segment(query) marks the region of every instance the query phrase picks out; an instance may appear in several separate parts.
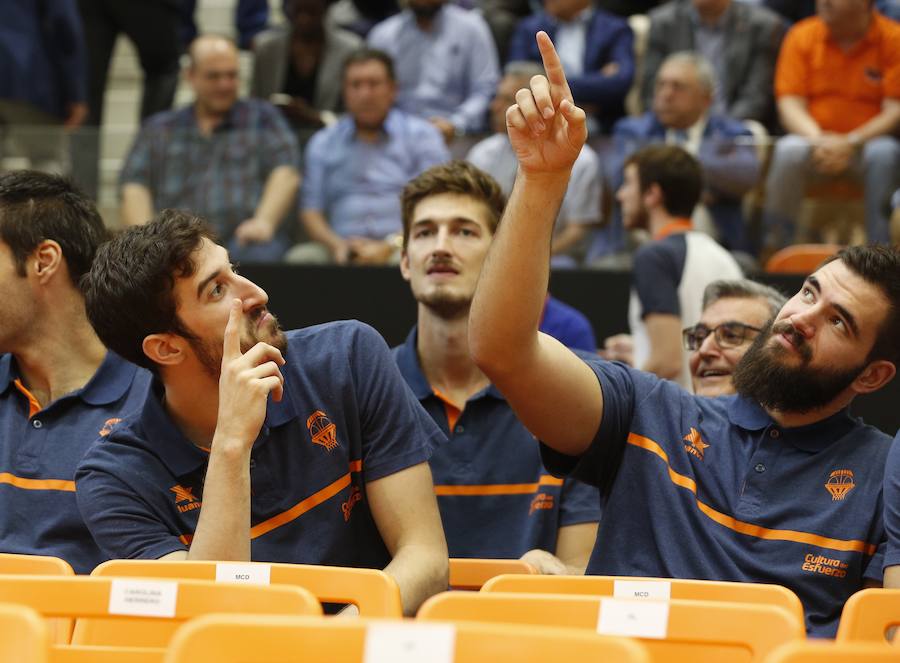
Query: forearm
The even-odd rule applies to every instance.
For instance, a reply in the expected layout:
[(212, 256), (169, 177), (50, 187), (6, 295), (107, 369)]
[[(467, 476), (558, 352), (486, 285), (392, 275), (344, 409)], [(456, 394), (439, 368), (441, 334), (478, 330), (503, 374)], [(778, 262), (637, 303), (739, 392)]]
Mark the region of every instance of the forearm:
[(244, 443), (218, 439), (214, 439), (203, 491), (203, 502), (196, 530), (187, 557), (193, 560), (219, 560), (250, 561), (250, 446)]
[(668, 356), (661, 353), (657, 353), (651, 352), (651, 355), (645, 363), (640, 369), (646, 372), (652, 373), (663, 379), (673, 380), (679, 377), (682, 368), (681, 357)]
[(389, 575), (396, 581), (400, 589), (404, 616), (414, 616), (419, 607), (427, 598), (448, 589), (449, 581), (449, 563), (445, 549), (441, 551), (427, 545), (409, 545), (397, 551), (392, 560), (384, 570)]
[(900, 126), (900, 102), (895, 102), (887, 106), (876, 116), (850, 133), (862, 144), (873, 138), (884, 135), (889, 135), (895, 133)]
[(551, 246), (551, 255), (564, 254), (577, 245), (587, 235), (588, 229), (588, 225), (570, 223), (563, 228), (562, 231), (553, 238)]
[(275, 230), (294, 205), (296, 200), (296, 196), (300, 183), (300, 177), (296, 169), (290, 166), (279, 166), (269, 175), (261, 197), (255, 211), (255, 217), (263, 220), (270, 224), (271, 228)]
[(150, 190), (142, 184), (132, 183), (127, 183), (122, 186), (122, 202), (120, 210), (120, 221), (125, 227), (142, 225), (146, 223), (153, 217), (154, 213), (152, 198)]
[(346, 242), (345, 238), (334, 232), (323, 214), (316, 210), (304, 210), (301, 214), (301, 219), (305, 229), (310, 239), (326, 246), (334, 252)]
[(883, 587), (891, 589), (900, 589), (900, 565), (896, 565), (887, 567), (884, 572)]
[(809, 113), (804, 99), (797, 97), (782, 97), (777, 102), (779, 116), (786, 131), (809, 139), (814, 139), (822, 136), (822, 131), (815, 119)]

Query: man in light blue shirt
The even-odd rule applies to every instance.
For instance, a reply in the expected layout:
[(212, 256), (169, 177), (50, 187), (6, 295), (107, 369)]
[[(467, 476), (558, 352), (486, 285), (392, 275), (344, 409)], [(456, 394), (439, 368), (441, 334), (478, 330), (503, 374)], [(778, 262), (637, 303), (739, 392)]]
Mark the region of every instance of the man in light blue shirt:
[(396, 61), (399, 90), (397, 107), (427, 119), (440, 129), (447, 140), (454, 135), (479, 131), (485, 128), (486, 112), (499, 78), (499, 67), (496, 49), (487, 24), (479, 14), (465, 10), (441, 0), (409, 0), (407, 9), (375, 26), (367, 38), (371, 46), (388, 52)]
[(399, 256), (399, 243), (394, 241), (401, 231), (400, 193), (406, 182), (428, 168), (449, 159), (449, 154), (439, 131), (426, 121), (394, 108), (396, 89), (392, 58), (382, 51), (362, 49), (349, 57), (343, 69), (343, 99), (348, 112), (335, 124), (316, 133), (307, 146), (301, 204), (301, 221), (312, 242), (295, 246), (285, 258), (291, 263), (384, 264)]

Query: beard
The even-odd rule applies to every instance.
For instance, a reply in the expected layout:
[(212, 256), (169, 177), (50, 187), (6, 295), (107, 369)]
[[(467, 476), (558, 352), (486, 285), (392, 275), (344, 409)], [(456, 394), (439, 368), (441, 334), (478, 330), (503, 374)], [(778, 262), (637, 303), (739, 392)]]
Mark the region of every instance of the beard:
[[(787, 321), (776, 323), (770, 321), (763, 330), (754, 340), (747, 352), (737, 365), (733, 375), (733, 384), (738, 394), (756, 400), (765, 408), (785, 412), (805, 413), (824, 406), (832, 401), (853, 382), (865, 368), (867, 363), (852, 367), (839, 369), (811, 367), (812, 351), (804, 337)], [(801, 359), (800, 366), (787, 366), (782, 359), (791, 352), (780, 345), (767, 345), (777, 333), (789, 336)]]
[[(287, 343), (286, 338), (275, 316), (261, 329), (257, 327), (259, 318), (269, 312), (264, 308), (259, 308), (244, 316), (244, 328), (241, 335), (241, 352), (245, 353), (259, 342), (264, 342), (276, 348), (285, 356), (287, 351)], [(217, 343), (207, 341), (197, 337), (191, 337), (188, 341), (203, 369), (211, 377), (218, 381), (221, 371), (224, 339)]]
[(416, 296), (416, 300), (421, 304), (427, 308), (438, 317), (445, 320), (454, 320), (468, 315), (470, 309), (472, 298), (468, 296), (459, 295), (438, 291), (423, 295)]

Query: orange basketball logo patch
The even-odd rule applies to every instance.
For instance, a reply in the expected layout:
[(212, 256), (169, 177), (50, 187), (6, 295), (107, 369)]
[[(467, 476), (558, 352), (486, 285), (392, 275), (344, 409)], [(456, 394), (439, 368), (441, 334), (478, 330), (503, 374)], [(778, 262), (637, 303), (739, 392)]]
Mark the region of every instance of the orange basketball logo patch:
[(833, 470), (824, 486), (832, 496), (832, 501), (842, 501), (847, 495), (851, 491), (855, 488), (854, 474), (850, 469)]
[(330, 452), (334, 450), (339, 444), (336, 437), (336, 426), (323, 411), (317, 410), (307, 418), (307, 426), (313, 443), (321, 446)]
[(99, 433), (100, 436), (108, 436), (111, 431), (113, 426), (121, 421), (121, 418), (109, 418), (104, 424)]
[(685, 451), (690, 454), (701, 460), (704, 460), (704, 452), (709, 446), (702, 438), (700, 433), (696, 429), (692, 427), (689, 434), (682, 439), (690, 444), (684, 444)]

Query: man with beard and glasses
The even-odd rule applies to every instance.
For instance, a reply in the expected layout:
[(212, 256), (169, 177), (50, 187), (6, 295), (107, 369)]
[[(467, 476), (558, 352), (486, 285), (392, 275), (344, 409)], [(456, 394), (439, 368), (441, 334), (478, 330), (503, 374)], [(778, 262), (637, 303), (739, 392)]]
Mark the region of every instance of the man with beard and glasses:
[(429, 169), (407, 184), (402, 196), (404, 240), (400, 267), (418, 304), (417, 323), (404, 343), (393, 350), (400, 370), (416, 397), (450, 439), (430, 460), (450, 557), (523, 558), (545, 574), (583, 573), (595, 539), (600, 515), (598, 490), (574, 480), (552, 478), (541, 463), (539, 446), (500, 394), (469, 357), (466, 335), (469, 310), (475, 286), (506, 201), (498, 183), (485, 172), (466, 162), (456, 161)]
[(479, 13), (465, 10), (443, 0), (408, 0), (407, 9), (385, 20), (374, 27), (367, 37), (370, 46), (388, 53), (397, 65), (398, 108), (429, 120), (438, 128), (448, 142), (456, 135), (478, 132), (484, 128), (488, 108), (499, 78), (498, 56), (488, 25)]
[(262, 561), (382, 568), (398, 582), (405, 614), (412, 614), (424, 599), (448, 586), (447, 552), (427, 460), (443, 436), (406, 388), (383, 340), (373, 329), (352, 320), (283, 333), (267, 307), (267, 293), (235, 272), (225, 249), (215, 243), (204, 221), (187, 213), (168, 210), (146, 225), (128, 230), (101, 248), (86, 284), (87, 313), (100, 338), (130, 360), (155, 372), (152, 390), (140, 410), (89, 449), (76, 473), (78, 506), (99, 547), (112, 558)]
[[(547, 281), (553, 221), (566, 189), (569, 172), (586, 137), (584, 112), (574, 105), (560, 61), (546, 33), (537, 34), (548, 77), (535, 78), (506, 114), (510, 136), (520, 161), (520, 174), (476, 288), (469, 319), (469, 349), (477, 365), (506, 397), (520, 419), (542, 443), (543, 459), (549, 470), (598, 485), (605, 497), (603, 520), (587, 571), (594, 574), (708, 579), (782, 584), (797, 593), (805, 607), (807, 631), (814, 636), (833, 636), (846, 598), (864, 586), (881, 583), (886, 538), (883, 521), (882, 478), (891, 438), (849, 416), (848, 407), (857, 395), (878, 391), (894, 377), (900, 356), (900, 250), (882, 246), (845, 248), (814, 272), (754, 342), (734, 374), (736, 395), (712, 399), (691, 395), (675, 384), (600, 357), (584, 360), (537, 331), (536, 322)], [(509, 274), (516, 274), (516, 297), (509, 296)]]

